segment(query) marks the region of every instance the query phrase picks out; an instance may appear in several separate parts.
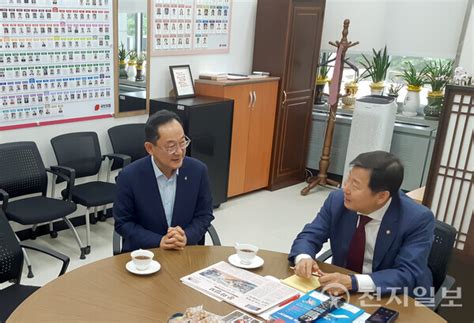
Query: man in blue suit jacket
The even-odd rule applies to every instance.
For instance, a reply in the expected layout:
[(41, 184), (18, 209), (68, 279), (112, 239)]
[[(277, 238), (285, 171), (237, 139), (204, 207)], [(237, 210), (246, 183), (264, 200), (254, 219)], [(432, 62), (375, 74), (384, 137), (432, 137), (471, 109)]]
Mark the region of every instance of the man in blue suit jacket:
[(181, 121), (175, 113), (166, 110), (162, 110), (150, 116), (145, 128), (146, 136), (145, 148), (151, 157), (148, 156), (136, 161), (123, 169), (118, 177), (117, 184), (118, 188), (113, 210), (116, 231), (123, 237), (122, 251), (129, 251), (141, 248), (149, 248), (160, 247), (166, 249), (182, 250), (185, 246), (198, 244), (203, 238), (207, 229), (214, 217), (212, 211), (212, 198), (209, 185), (208, 174), (206, 165), (196, 159), (185, 156), (186, 148), (191, 140), (185, 136)]
[[(403, 167), (398, 159), (388, 152), (376, 151), (359, 155), (351, 164), (352, 168), (342, 190), (335, 191), (330, 194), (317, 216), (312, 223), (306, 225), (293, 243), (289, 257), (290, 263), (296, 263), (295, 271), (298, 276), (308, 277), (313, 273), (321, 274), (320, 283), (334, 294), (342, 294), (345, 290), (365, 292), (379, 291), (381, 294), (405, 292), (414, 297), (414, 289), (418, 287), (415, 296), (425, 295), (432, 285), (432, 275), (427, 263), (434, 235), (434, 216), (429, 209), (416, 203), (399, 190), (403, 179)], [(348, 275), (338, 273), (326, 274), (321, 272), (314, 258), (328, 238), (333, 252), (332, 263), (362, 274)]]

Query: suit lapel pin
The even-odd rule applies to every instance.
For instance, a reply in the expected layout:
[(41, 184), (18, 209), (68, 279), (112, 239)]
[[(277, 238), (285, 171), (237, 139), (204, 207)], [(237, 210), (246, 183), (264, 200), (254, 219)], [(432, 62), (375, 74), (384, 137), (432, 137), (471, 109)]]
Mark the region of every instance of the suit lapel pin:
[(390, 235), (391, 231), (390, 230), (386, 230), (386, 234), (389, 235)]
[(185, 175), (184, 180), (187, 181), (187, 176), (186, 177)]

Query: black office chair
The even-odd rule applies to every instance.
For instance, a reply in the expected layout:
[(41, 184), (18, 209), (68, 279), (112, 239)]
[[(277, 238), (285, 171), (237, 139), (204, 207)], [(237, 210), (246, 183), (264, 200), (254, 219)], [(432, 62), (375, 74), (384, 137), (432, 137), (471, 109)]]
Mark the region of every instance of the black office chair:
[[(132, 162), (148, 155), (148, 154), (144, 147), (145, 139), (145, 123), (138, 123), (136, 124), (129, 124), (119, 125), (108, 129), (108, 133), (114, 153), (126, 155), (131, 157), (131, 162)], [(114, 161), (111, 169), (114, 170), (124, 167), (120, 162)]]
[(8, 281), (15, 283), (0, 290), (0, 322), (5, 322), (13, 311), (30, 295), (40, 288), (35, 286), (26, 286), (20, 284), (24, 257), (23, 256), (22, 248), (26, 248), (42, 252), (62, 261), (62, 266), (59, 275), (60, 276), (66, 272), (70, 260), (67, 256), (46, 248), (28, 245), (19, 243), (5, 216), (4, 212), (0, 208), (0, 283), (4, 283)]
[[(102, 157), (97, 134), (94, 132), (79, 132), (61, 135), (50, 139), (58, 164), (75, 170), (76, 178), (79, 178), (97, 175), (97, 180), (73, 186), (72, 189), (67, 188), (62, 191), (62, 196), (65, 197), (71, 194), (71, 199), (76, 203), (86, 207), (86, 254), (90, 254), (90, 208), (95, 207), (95, 215), (97, 215), (97, 207), (113, 203), (116, 191), (116, 183), (109, 183), (109, 172), (107, 172), (107, 181), (100, 181), (100, 169), (103, 160), (107, 158), (114, 161), (118, 160), (122, 165), (126, 165), (130, 163), (130, 157), (118, 154), (107, 154)], [(98, 221), (94, 215), (92, 222)], [(61, 178), (58, 178), (57, 182), (62, 182)], [(104, 215), (102, 220), (106, 220)]]
[[(122, 238), (114, 229), (113, 236), (113, 254), (114, 256), (122, 253)], [(207, 231), (211, 238), (212, 242), (214, 246), (221, 246), (221, 242), (216, 230), (212, 224), (211, 223), (207, 229)], [(203, 239), (197, 244), (201, 245), (204, 245), (204, 236)]]
[[(435, 290), (435, 299), (434, 306), (429, 306), (432, 310), (437, 311), (442, 301), (443, 289), (448, 290), (453, 286), (455, 279), (451, 276), (447, 275), (447, 269), (452, 253), (454, 243), (457, 232), (454, 227), (438, 220), (435, 220), (434, 240), (433, 243), (428, 260), (428, 264), (433, 276), (433, 283)], [(316, 260), (323, 262), (332, 256), (332, 251), (329, 249), (319, 256)]]
[[(41, 223), (49, 222), (60, 219), (64, 220), (68, 226), (72, 231), (81, 251), (81, 259), (85, 258), (85, 247), (82, 243), (73, 225), (66, 216), (75, 212), (77, 208), (75, 204), (70, 201), (70, 196), (66, 195), (64, 200), (46, 197), (48, 181), (47, 172), (50, 172), (67, 182), (68, 189), (74, 185), (75, 174), (73, 170), (63, 167), (52, 167), (46, 170), (36, 145), (34, 142), (14, 142), (0, 145), (0, 195), (2, 198), (2, 208), (9, 220), (25, 225), (32, 225), (32, 238), (36, 237), (36, 226)], [(50, 234), (52, 238), (56, 238), (57, 234), (50, 226)], [(31, 267), (26, 256), (29, 272), (29, 277), (32, 277)], [(14, 201), (8, 200), (11, 198), (21, 197), (28, 196)], [(30, 194), (41, 193), (41, 195), (31, 197)]]
[(443, 289), (448, 290), (454, 285), (455, 279), (451, 276), (447, 275), (447, 271), (449, 262), (450, 261), (457, 231), (454, 227), (443, 222), (436, 220), (435, 227), (435, 235), (432, 248), (429, 255), (428, 264), (433, 276), (433, 283), (435, 290), (435, 302), (433, 310), (437, 311), (442, 301)]

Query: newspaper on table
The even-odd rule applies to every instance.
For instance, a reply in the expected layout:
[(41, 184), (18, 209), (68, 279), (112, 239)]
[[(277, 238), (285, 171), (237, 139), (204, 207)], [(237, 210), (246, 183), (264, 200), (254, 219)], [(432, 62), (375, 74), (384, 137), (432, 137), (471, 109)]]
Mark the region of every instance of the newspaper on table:
[(222, 261), (220, 262), (181, 278), (181, 281), (187, 285), (213, 298), (221, 299), (239, 308), (251, 313), (258, 314), (294, 296), (297, 292), (292, 288), (248, 271), (234, 267), (226, 262)]

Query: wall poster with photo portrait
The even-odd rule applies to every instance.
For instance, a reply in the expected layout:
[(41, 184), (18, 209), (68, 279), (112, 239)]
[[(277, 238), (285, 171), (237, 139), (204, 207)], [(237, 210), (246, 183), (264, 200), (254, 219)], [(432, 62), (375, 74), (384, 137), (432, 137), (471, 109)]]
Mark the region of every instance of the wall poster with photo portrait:
[(152, 40), (151, 55), (156, 56), (164, 56), (194, 54), (205, 53), (225, 53), (229, 52), (230, 38), (232, 0), (151, 0), (151, 30)]
[(0, 130), (5, 130), (46, 125), (60, 123), (112, 117), (114, 112), (114, 59), (113, 18), (114, 5), (112, 0), (71, 0), (67, 1), (47, 0), (0, 0)]

